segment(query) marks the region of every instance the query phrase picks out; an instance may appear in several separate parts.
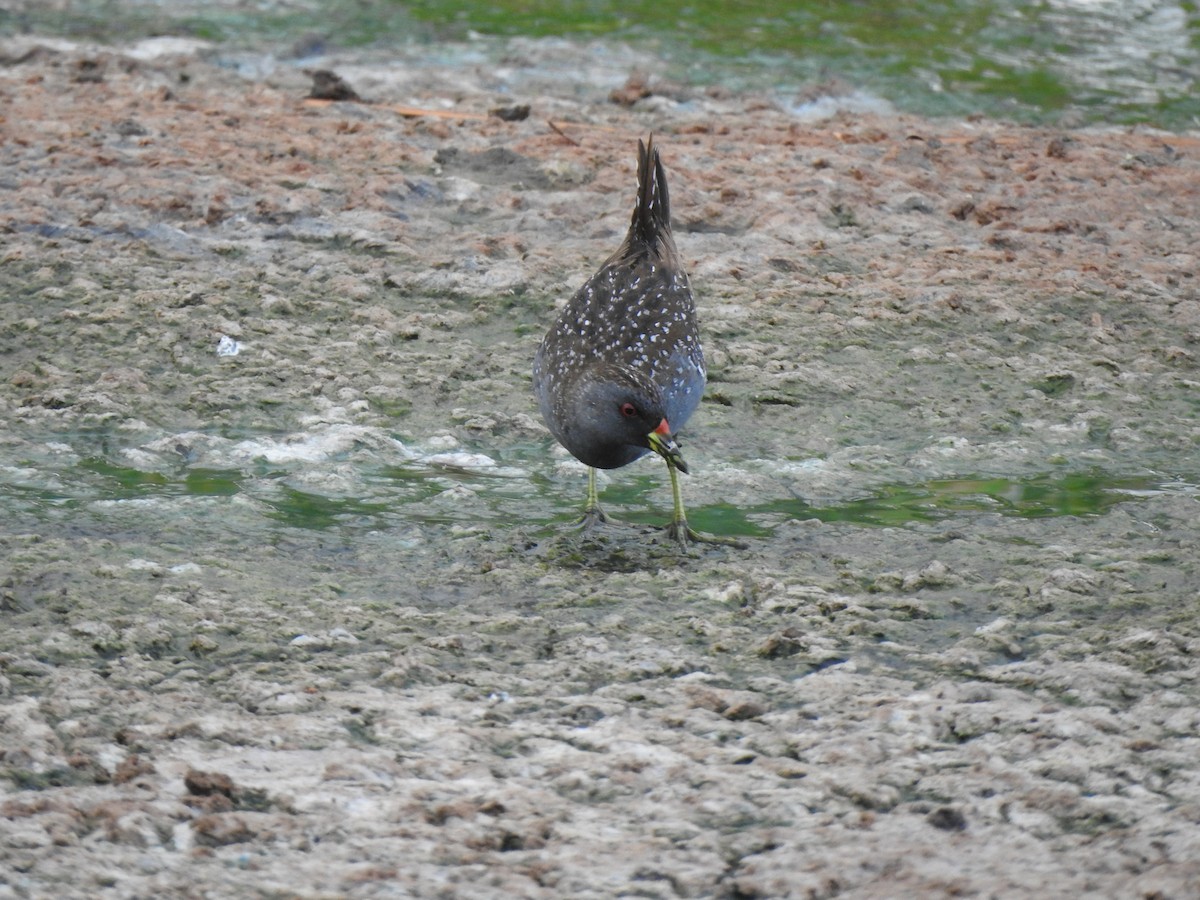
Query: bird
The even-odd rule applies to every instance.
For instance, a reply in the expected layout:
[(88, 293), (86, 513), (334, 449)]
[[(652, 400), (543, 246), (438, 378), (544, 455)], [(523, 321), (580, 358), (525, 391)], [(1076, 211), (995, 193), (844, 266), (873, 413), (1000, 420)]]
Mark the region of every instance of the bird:
[(671, 232), (668, 184), (660, 155), (652, 137), (638, 141), (638, 188), (630, 226), (622, 244), (568, 301), (535, 352), (532, 383), (541, 415), (553, 437), (588, 468), (587, 496), (581, 525), (587, 530), (610, 519), (599, 506), (595, 470), (620, 468), (653, 451), (667, 463), (675, 509), (667, 533), (680, 542), (728, 542), (689, 527), (677, 473), (690, 472), (675, 436), (694, 413), (705, 390), (707, 374), (698, 328), (694, 297)]

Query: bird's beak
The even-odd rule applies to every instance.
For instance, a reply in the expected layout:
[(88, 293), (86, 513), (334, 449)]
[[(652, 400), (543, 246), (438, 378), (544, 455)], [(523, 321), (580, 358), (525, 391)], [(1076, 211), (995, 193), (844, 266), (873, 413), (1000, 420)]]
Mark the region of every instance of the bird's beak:
[(664, 458), (668, 465), (686, 474), (689, 470), (687, 465), (682, 456), (680, 448), (671, 434), (668, 421), (664, 418), (656, 429), (647, 436), (650, 448)]

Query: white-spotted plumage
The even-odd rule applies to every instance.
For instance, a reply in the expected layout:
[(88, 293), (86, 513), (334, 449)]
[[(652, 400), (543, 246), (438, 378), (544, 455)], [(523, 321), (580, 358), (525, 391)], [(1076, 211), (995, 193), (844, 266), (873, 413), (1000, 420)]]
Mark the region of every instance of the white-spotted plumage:
[(624, 465), (651, 451), (645, 436), (621, 428), (607, 435), (578, 425), (577, 420), (594, 412), (583, 388), (606, 378), (629, 389), (639, 411), (665, 418), (671, 431), (681, 429), (698, 406), (705, 387), (706, 373), (690, 284), (682, 269), (670, 228), (669, 195), (660, 156), (652, 141), (647, 146), (639, 142), (639, 193), (630, 228), (623, 244), (570, 299), (538, 349), (533, 370), (534, 386), (542, 414), (553, 435), (576, 457), (590, 465), (608, 469)]
[(676, 470), (688, 471), (672, 433), (683, 427), (699, 404), (706, 385), (706, 372), (692, 293), (671, 233), (669, 197), (664, 169), (652, 140), (639, 144), (638, 193), (630, 227), (623, 244), (570, 299), (540, 345), (534, 360), (533, 382), (541, 413), (552, 434), (573, 456), (591, 467), (585, 522), (604, 520), (596, 499), (594, 468), (620, 468), (652, 450), (665, 458), (672, 483), (675, 511), (670, 531), (681, 540), (718, 540), (696, 533), (687, 526)]

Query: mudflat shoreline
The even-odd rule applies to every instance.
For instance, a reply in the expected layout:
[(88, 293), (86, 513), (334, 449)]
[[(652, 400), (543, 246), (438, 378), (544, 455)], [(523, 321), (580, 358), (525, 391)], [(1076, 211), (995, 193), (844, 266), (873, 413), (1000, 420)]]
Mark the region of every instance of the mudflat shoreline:
[[(194, 44), (159, 53), (22, 41), (5, 46), (0, 74), (0, 259), (4, 512), (0, 533), (0, 897), (692, 897), (1193, 896), (1200, 885), (1197, 545), (1200, 137), (1135, 130), (1066, 130), (849, 112), (805, 122), (765, 98), (662, 86), (637, 99), (568, 76), (570, 50), (557, 43), (515, 42), (505, 69), (345, 57), (327, 61), (367, 102), (314, 102), (300, 67), (248, 75)], [(688, 508), (702, 527), (752, 530), (748, 549), (679, 550), (647, 527), (577, 537), (567, 524), (582, 495), (582, 471), (553, 449), (528, 391), (531, 353), (560, 303), (614, 247), (628, 217), (636, 139), (654, 132), (669, 173), (678, 242), (696, 290), (712, 383), (686, 435)], [(1033, 479), (1059, 472), (1139, 480), (1103, 510), (1035, 517), (969, 486), (970, 478)], [(806, 511), (935, 481), (969, 496), (887, 524), (818, 520)], [(660, 467), (637, 465), (607, 482), (615, 510), (646, 522), (671, 509)], [(529, 117), (509, 122), (491, 111), (527, 104)]]

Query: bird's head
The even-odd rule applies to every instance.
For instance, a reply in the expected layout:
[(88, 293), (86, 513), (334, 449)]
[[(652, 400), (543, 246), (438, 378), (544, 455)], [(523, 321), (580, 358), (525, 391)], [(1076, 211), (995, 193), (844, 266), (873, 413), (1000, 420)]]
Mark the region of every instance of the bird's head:
[(625, 465), (652, 450), (680, 471), (687, 472), (687, 467), (677, 444), (671, 434), (661, 390), (643, 374), (631, 368), (611, 363), (599, 363), (581, 372), (576, 382), (577, 390), (570, 404), (575, 413), (566, 431), (564, 443), (573, 455), (585, 463), (600, 468), (614, 468)]

